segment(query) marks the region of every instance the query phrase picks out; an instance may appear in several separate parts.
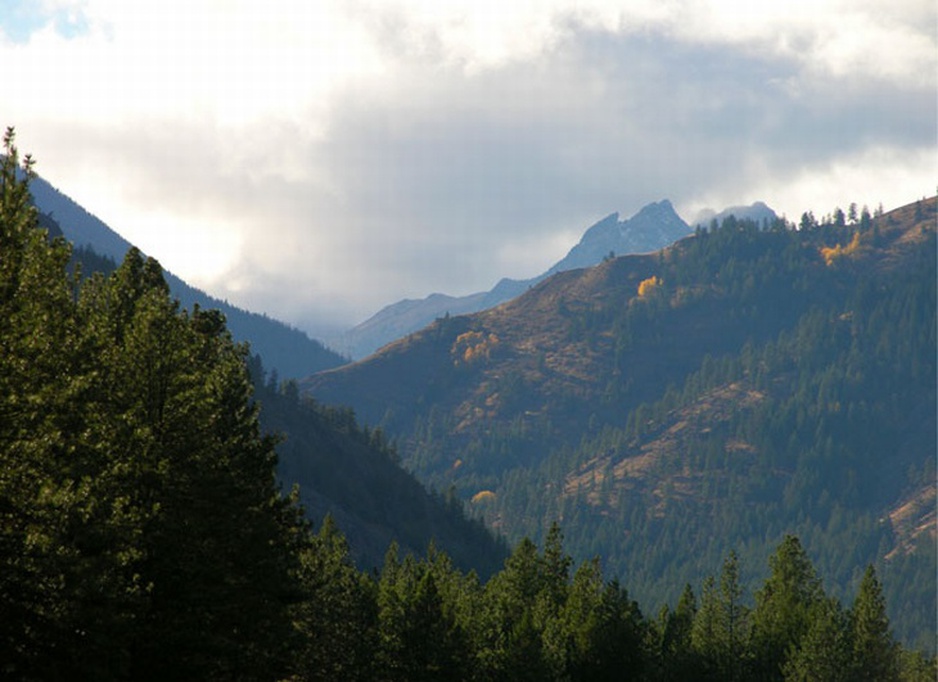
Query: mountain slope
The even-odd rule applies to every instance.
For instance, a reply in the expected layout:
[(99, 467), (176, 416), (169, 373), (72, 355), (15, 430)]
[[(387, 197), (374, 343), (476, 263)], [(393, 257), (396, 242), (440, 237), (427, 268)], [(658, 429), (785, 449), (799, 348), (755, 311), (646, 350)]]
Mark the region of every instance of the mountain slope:
[(349, 541), (353, 558), (362, 570), (380, 568), (389, 545), (395, 541), (402, 552), (422, 556), (431, 542), (446, 553), (464, 570), (475, 570), (483, 579), (497, 571), (507, 555), (507, 547), (487, 530), (481, 522), (468, 519), (458, 498), (429, 492), (411, 475), (401, 468), (397, 453), (380, 432), (360, 428), (351, 410), (330, 408), (299, 397), (295, 383), (289, 382), (277, 386), (266, 374), (256, 356), (249, 368), (255, 378), (255, 399), (261, 406), (260, 418), (265, 431), (281, 435), (281, 441), (277, 447), (279, 476), (286, 486), (298, 485), (301, 500), (310, 518), (318, 522), (330, 514)]
[[(209, 295), (189, 285), (179, 278), (167, 272), (166, 277), (174, 296), (188, 309), (197, 304), (204, 309), (219, 309), (225, 314), (228, 327), (237, 341), (250, 341), (253, 352), (261, 354), (267, 367), (274, 369), (284, 378), (298, 378), (319, 370), (344, 364), (345, 359), (299, 330), (264, 315), (246, 311)], [(78, 250), (85, 260), (94, 261), (91, 270), (102, 266), (99, 255), (118, 263), (122, 261), (131, 244), (96, 217), (40, 177), (35, 177), (30, 183), (30, 191), (35, 205), (45, 217), (45, 228), (51, 222), (56, 224), (64, 235)]]
[(527, 534), (538, 539), (551, 520), (561, 519), (578, 559), (598, 554), (649, 603), (676, 598), (681, 585), (716, 571), (724, 554), (734, 548), (748, 565), (759, 565), (786, 531), (803, 536), (827, 579), (845, 594), (869, 561), (882, 565), (897, 632), (910, 642), (934, 630), (934, 613), (921, 605), (934, 602), (934, 524), (926, 514), (902, 512), (909, 500), (927, 499), (935, 480), (935, 199), (850, 225), (826, 223), (798, 231), (780, 223), (767, 230), (733, 218), (657, 254), (617, 258), (592, 268), (556, 274), (513, 301), (478, 314), (442, 320), (359, 363), (316, 375), (303, 384), (320, 401), (350, 404), (367, 423), (380, 424), (398, 440), (404, 462), (424, 480), (441, 487), (453, 485), (489, 523), (514, 539)]
[(613, 254), (644, 253), (658, 250), (690, 234), (691, 230), (677, 214), (668, 199), (646, 206), (630, 219), (620, 222), (618, 213), (613, 213), (587, 229), (580, 241), (564, 258), (539, 276), (527, 280), (502, 279), (489, 291), (458, 297), (435, 294), (421, 300), (406, 300), (387, 306), (370, 318), (347, 332), (335, 342), (336, 346), (345, 349), (352, 358), (362, 358), (388, 343), (426, 326), (445, 314), (458, 315), (476, 312), (490, 308), (516, 297), (551, 275), (563, 271), (594, 265)]
[[(458, 566), (486, 577), (500, 568), (508, 549), (479, 522), (468, 520), (458, 498), (432, 493), (401, 468), (396, 454), (380, 433), (360, 428), (351, 410), (329, 409), (299, 398), (294, 381), (280, 381), (283, 372), (266, 372), (259, 349), (275, 349), (274, 357), (300, 355), (283, 367), (308, 368), (310, 341), (298, 342), (293, 334), (282, 334), (285, 325), (229, 306), (222, 306), (231, 327), (239, 325), (253, 335), (249, 372), (255, 380), (254, 400), (261, 406), (260, 419), (264, 431), (277, 435), (278, 477), (287, 490), (296, 484), (308, 516), (317, 523), (330, 514), (348, 539), (351, 555), (364, 571), (380, 567), (389, 544), (396, 541), (402, 552), (422, 555), (431, 543), (451, 556)], [(72, 265), (79, 264), (86, 276), (96, 272), (109, 275), (130, 245), (78, 206), (37, 179), (31, 183), (34, 203), (54, 197), (42, 204), (59, 210), (37, 214), (39, 225), (53, 237), (78, 237), (79, 245), (73, 247)], [(187, 308), (196, 303), (205, 310), (217, 302), (169, 275), (173, 295), (189, 296), (180, 302)], [(63, 227), (57, 219), (75, 220), (74, 227)], [(94, 248), (98, 246), (112, 255), (103, 256)]]

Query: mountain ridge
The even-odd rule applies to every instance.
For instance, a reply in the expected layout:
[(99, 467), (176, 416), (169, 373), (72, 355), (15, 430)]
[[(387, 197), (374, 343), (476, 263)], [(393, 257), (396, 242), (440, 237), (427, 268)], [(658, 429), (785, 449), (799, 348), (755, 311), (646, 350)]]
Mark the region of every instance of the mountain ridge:
[[(300, 378), (318, 370), (343, 364), (348, 360), (298, 329), (264, 314), (247, 311), (199, 290), (168, 271), (163, 272), (174, 296), (188, 309), (197, 304), (204, 309), (219, 309), (225, 314), (228, 327), (236, 341), (251, 341), (252, 350), (262, 356), (266, 365), (284, 379)], [(86, 250), (120, 263), (133, 244), (39, 175), (30, 180), (30, 190), (34, 203), (47, 222), (54, 222), (62, 233), (79, 251)]]

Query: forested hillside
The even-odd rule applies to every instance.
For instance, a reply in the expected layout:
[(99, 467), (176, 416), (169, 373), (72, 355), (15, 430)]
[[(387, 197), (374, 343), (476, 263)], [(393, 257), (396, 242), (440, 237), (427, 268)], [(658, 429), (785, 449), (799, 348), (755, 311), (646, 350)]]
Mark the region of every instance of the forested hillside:
[[(626, 580), (643, 605), (677, 600), (682, 585), (716, 571), (723, 556), (735, 548), (746, 566), (760, 566), (785, 533), (798, 533), (836, 596), (853, 595), (868, 563), (880, 566), (895, 626), (905, 641), (935, 646), (935, 199), (883, 214), (853, 208), (817, 220), (807, 212), (797, 226), (780, 222), (770, 228), (729, 218), (655, 255), (619, 258), (590, 269), (559, 274), (509, 304), (476, 315), (443, 319), (364, 362), (315, 376), (303, 384), (319, 401), (352, 405), (360, 416), (397, 438), (404, 463), (434, 487), (454, 486), (483, 519), (515, 541), (526, 535), (540, 540), (553, 520), (562, 522), (577, 560), (599, 554), (609, 572)], [(746, 572), (746, 585), (759, 578)]]
[[(218, 311), (185, 310), (171, 297), (159, 264), (132, 249), (115, 272), (82, 280), (69, 273), (70, 246), (41, 229), (25, 183), (17, 180), (12, 130), (7, 132), (0, 174), (0, 673), (7, 680), (466, 680), (711, 679), (929, 680), (934, 678), (935, 662), (894, 643), (881, 586), (874, 567), (866, 568), (851, 604), (829, 596), (797, 537), (785, 535), (768, 562), (768, 575), (751, 599), (740, 581), (741, 562), (733, 552), (726, 555), (720, 575), (684, 589), (676, 606), (647, 618), (620, 582), (606, 582), (598, 561), (582, 562), (575, 572), (558, 526), (552, 526), (541, 549), (525, 538), (488, 582), (455, 568), (450, 558), (431, 545), (421, 560), (390, 545), (380, 571), (362, 573), (352, 564), (345, 539), (329, 517), (314, 534), (294, 496), (284, 496), (277, 486), (275, 440), (263, 434), (247, 365), (259, 380), (264, 373), (231, 338)], [(357, 428), (349, 413), (303, 403), (290, 383), (259, 389), (260, 400), (285, 402), (270, 414), (321, 422), (305, 436), (357, 442), (369, 453), (351, 452), (356, 459), (392, 455), (379, 434)]]
[(310, 518), (316, 521), (331, 516), (349, 542), (350, 554), (360, 568), (365, 570), (379, 567), (390, 544), (395, 541), (403, 554), (422, 554), (431, 542), (439, 549), (446, 552), (462, 570), (475, 570), (484, 578), (494, 574), (508, 554), (507, 544), (497, 540), (480, 520), (468, 520), (460, 499), (451, 492), (447, 495), (427, 491), (413, 476), (400, 467), (398, 454), (380, 429), (372, 430), (360, 427), (351, 409), (323, 406), (300, 394), (295, 381), (276, 383), (276, 377), (265, 375), (259, 356), (249, 361), (250, 374), (255, 378), (254, 399), (260, 407), (260, 422), (265, 432), (277, 435), (278, 475), (285, 487), (299, 486), (300, 499)]

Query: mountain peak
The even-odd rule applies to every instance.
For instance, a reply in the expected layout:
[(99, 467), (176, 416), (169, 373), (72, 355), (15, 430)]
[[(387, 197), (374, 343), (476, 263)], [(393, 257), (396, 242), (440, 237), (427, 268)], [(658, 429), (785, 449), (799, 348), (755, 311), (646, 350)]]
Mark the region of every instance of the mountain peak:
[(774, 222), (778, 217), (774, 210), (762, 201), (757, 201), (747, 206), (743, 205), (728, 207), (718, 213), (709, 207), (699, 211), (692, 222), (693, 225), (709, 225), (714, 219), (719, 224), (731, 215), (740, 220), (751, 220), (758, 223), (765, 221)]
[(560, 261), (539, 276), (525, 280), (503, 279), (489, 292), (447, 300), (432, 297), (419, 301), (407, 302), (406, 320), (394, 303), (386, 307), (364, 322), (349, 331), (336, 345), (347, 350), (354, 357), (363, 357), (392, 340), (419, 329), (447, 313), (458, 315), (491, 308), (517, 296), (547, 277), (559, 272), (593, 266), (601, 262), (610, 254), (621, 255), (656, 251), (692, 233), (691, 229), (674, 210), (670, 200), (665, 199), (648, 204), (629, 220), (621, 221), (618, 212), (612, 212), (588, 228), (577, 245)]

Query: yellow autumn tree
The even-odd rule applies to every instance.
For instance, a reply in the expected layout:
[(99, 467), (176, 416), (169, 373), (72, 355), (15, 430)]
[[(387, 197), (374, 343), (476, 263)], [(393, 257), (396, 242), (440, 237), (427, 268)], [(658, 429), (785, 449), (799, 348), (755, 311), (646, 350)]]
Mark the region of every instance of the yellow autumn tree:
[(463, 364), (470, 364), (480, 360), (487, 360), (491, 358), (491, 353), (500, 343), (498, 336), (493, 333), (486, 334), (478, 331), (470, 331), (459, 335), (455, 341), (451, 350), (456, 365)]
[(648, 296), (661, 284), (661, 280), (657, 276), (653, 276), (641, 281), (638, 287), (638, 297), (644, 298)]
[(822, 247), (820, 252), (825, 261), (828, 266), (832, 265), (834, 261), (842, 257), (851, 255), (857, 252), (860, 247), (860, 233), (856, 232), (850, 242), (845, 247), (839, 244), (833, 247)]

